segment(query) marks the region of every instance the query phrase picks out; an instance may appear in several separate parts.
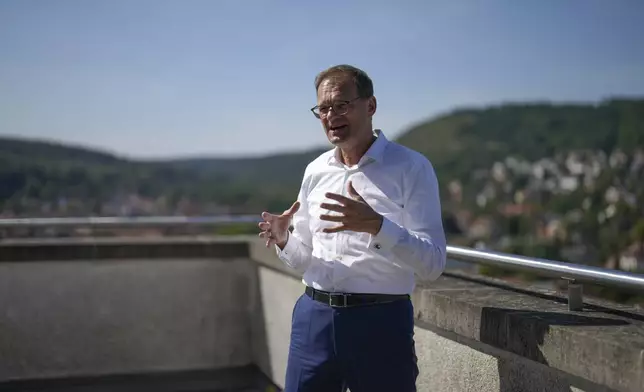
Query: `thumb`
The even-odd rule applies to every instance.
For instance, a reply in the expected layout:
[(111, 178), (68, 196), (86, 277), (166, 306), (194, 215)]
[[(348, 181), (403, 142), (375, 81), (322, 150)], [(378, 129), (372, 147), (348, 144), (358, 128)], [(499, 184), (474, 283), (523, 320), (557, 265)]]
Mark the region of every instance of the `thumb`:
[(299, 209), (300, 207), (300, 203), (299, 201), (295, 201), (291, 207), (282, 214), (285, 216), (291, 216), (296, 213)]
[(348, 186), (348, 188), (349, 194), (355, 198), (359, 199), (360, 201), (364, 201), (364, 200), (361, 196), (355, 189), (353, 186), (352, 181), (349, 181)]

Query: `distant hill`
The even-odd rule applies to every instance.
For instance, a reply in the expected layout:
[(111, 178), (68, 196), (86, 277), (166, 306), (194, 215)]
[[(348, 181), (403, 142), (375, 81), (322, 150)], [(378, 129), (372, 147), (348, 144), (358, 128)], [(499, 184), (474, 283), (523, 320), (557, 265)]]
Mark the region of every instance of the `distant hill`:
[[(255, 158), (208, 158), (173, 160), (154, 162), (136, 161), (99, 151), (53, 143), (4, 137), (0, 142), (0, 203), (15, 203), (23, 199), (52, 200), (62, 196), (83, 198), (98, 203), (120, 193), (137, 192), (146, 196), (170, 195), (174, 199), (184, 195), (200, 200), (208, 200), (256, 209), (285, 207), (294, 198), (306, 164), (321, 153), (323, 149)], [(617, 147), (627, 150), (644, 145), (644, 99), (616, 99), (593, 104), (559, 104), (533, 103), (500, 105), (482, 109), (459, 109), (418, 124), (395, 140), (426, 155), (433, 163), (442, 183), (455, 178), (466, 179), (476, 168), (488, 168), (496, 161), (512, 155), (529, 159), (536, 159), (571, 149), (597, 149), (609, 151)]]
[(54, 201), (61, 197), (87, 200), (91, 210), (96, 210), (99, 203), (134, 192), (147, 197), (168, 196), (172, 204), (184, 196), (199, 202), (216, 202), (226, 205), (254, 208), (282, 208), (292, 197), (293, 190), (299, 185), (305, 165), (325, 150), (321, 149), (306, 152), (247, 158), (204, 158), (151, 161), (127, 159), (110, 153), (88, 148), (47, 141), (7, 137), (0, 137), (0, 213), (4, 204), (12, 204), (14, 210), (24, 199)]
[(511, 155), (533, 161), (545, 157), (549, 157), (559, 152), (577, 149), (589, 149), (607, 151), (619, 148), (629, 151), (638, 146), (644, 146), (644, 99), (607, 100), (597, 104), (510, 104), (480, 109), (462, 109), (419, 124), (410, 129), (397, 140), (401, 144), (414, 148), (428, 157), (435, 166), (440, 178), (465, 178), (476, 168), (488, 168), (496, 161)]
[(298, 153), (278, 154), (260, 157), (238, 158), (207, 158), (172, 160), (163, 162), (163, 164), (184, 170), (190, 170), (205, 175), (219, 174), (229, 176), (237, 181), (263, 184), (267, 186), (291, 186), (295, 184), (299, 185), (304, 169), (308, 163), (327, 150), (325, 149), (315, 149)]

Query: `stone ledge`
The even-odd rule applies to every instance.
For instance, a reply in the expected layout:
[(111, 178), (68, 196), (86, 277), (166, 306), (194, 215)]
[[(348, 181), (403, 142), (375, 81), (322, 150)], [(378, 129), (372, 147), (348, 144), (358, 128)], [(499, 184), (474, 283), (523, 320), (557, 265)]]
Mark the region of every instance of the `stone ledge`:
[(523, 357), (595, 383), (622, 391), (640, 391), (644, 381), (644, 315), (589, 304), (580, 312), (568, 312), (566, 301), (558, 296), (507, 287), (494, 283), (490, 285), (462, 275), (452, 276), (448, 273), (431, 284), (419, 287), (413, 295), (416, 317), (419, 325), (426, 324)]
[(195, 237), (131, 238), (108, 237), (104, 238), (92, 238), (20, 240), (6, 240), (0, 242), (0, 262), (54, 261), (69, 260), (126, 259), (209, 258), (225, 259), (249, 257), (249, 249), (247, 241), (241, 240), (235, 241), (230, 238), (214, 237)]

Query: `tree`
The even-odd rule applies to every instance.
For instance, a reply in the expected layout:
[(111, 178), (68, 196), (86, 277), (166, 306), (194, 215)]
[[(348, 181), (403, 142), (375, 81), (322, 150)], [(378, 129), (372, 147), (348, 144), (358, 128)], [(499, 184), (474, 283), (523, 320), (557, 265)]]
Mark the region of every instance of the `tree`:
[(631, 237), (634, 242), (638, 243), (641, 251), (644, 250), (644, 218), (640, 218), (640, 220), (632, 227), (631, 232)]

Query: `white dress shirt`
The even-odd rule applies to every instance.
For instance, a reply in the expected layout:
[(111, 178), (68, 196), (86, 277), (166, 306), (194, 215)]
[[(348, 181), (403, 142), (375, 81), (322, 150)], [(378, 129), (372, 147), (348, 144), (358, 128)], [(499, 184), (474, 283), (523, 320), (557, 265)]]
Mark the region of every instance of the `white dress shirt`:
[[(283, 250), (276, 247), (279, 258), (288, 266), (303, 274), (303, 283), (316, 289), (334, 292), (357, 293), (411, 294), (415, 286), (415, 275), (425, 281), (435, 280), (442, 274), (446, 261), (446, 242), (442, 223), (438, 184), (433, 167), (425, 156), (394, 142), (390, 142), (380, 130), (375, 130), (377, 138), (356, 166), (347, 167), (338, 158), (339, 150), (335, 148), (322, 154), (306, 167), (298, 198), (301, 207), (293, 216), (293, 229)], [(327, 191), (348, 196), (348, 181), (374, 210), (383, 216), (383, 222), (378, 235), (360, 232), (346, 231), (335, 233), (323, 233), (323, 228), (336, 226), (342, 223), (319, 220), (320, 214), (340, 214), (320, 208), (321, 203), (338, 203), (324, 196)]]

